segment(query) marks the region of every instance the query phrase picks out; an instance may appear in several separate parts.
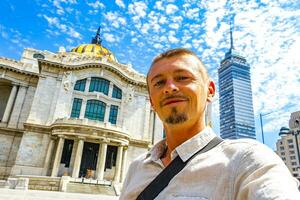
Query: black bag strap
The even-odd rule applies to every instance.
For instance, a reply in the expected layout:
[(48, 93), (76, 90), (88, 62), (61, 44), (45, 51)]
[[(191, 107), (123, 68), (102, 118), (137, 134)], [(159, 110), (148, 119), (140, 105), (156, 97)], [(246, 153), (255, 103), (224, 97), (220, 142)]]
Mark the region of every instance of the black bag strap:
[(157, 197), (160, 192), (168, 185), (172, 178), (182, 170), (190, 160), (198, 154), (207, 152), (208, 151), (216, 146), (223, 141), (220, 137), (215, 137), (205, 146), (188, 159), (187, 161), (183, 162), (179, 155), (159, 174), (144, 190), (143, 190), (137, 198), (137, 200), (152, 200), (156, 197)]

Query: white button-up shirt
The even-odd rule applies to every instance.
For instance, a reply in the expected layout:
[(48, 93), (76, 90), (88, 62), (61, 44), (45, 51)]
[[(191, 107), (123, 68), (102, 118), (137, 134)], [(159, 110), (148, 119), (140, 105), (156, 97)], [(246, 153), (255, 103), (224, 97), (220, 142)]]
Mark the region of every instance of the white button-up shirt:
[[(298, 190), (298, 182), (291, 174), (281, 159), (269, 148), (254, 140), (248, 139), (241, 139), (237, 140), (225, 140), (217, 146), (209, 151), (195, 156), (170, 182), (168, 186), (156, 197), (157, 200), (180, 199), (201, 199), (228, 200), (235, 199), (239, 200), (284, 199), (300, 200), (300, 194)], [(120, 200), (134, 200), (143, 190), (165, 167), (160, 159), (166, 148), (164, 140), (155, 145), (148, 153), (141, 156), (130, 165), (120, 198)], [(206, 128), (192, 138), (177, 147), (170, 155), (173, 160), (178, 155), (184, 162), (188, 159), (211, 141), (216, 135), (210, 128)]]

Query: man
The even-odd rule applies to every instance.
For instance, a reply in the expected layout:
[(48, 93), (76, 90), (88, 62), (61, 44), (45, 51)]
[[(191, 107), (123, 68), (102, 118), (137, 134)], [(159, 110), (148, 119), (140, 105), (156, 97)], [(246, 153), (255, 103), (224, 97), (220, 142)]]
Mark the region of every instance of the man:
[(208, 145), (217, 136), (205, 123), (205, 110), (208, 103), (212, 102), (215, 91), (215, 84), (209, 77), (201, 60), (192, 52), (186, 49), (173, 49), (161, 54), (154, 59), (147, 75), (147, 81), (150, 99), (153, 108), (162, 120), (166, 134), (166, 139), (158, 143), (146, 154), (141, 156), (131, 164), (123, 188), (120, 198), (122, 200), (135, 200), (145, 188), (178, 156), (183, 162), (188, 161), (185, 167), (171, 179), (169, 183), (155, 198), (159, 200), (174, 199), (236, 199), (240, 200), (253, 199), (300, 199), (298, 188), (298, 182), (292, 176), (279, 157), (271, 150), (254, 140), (247, 139), (235, 140), (225, 140), (206, 152), (202, 153), (196, 153)]

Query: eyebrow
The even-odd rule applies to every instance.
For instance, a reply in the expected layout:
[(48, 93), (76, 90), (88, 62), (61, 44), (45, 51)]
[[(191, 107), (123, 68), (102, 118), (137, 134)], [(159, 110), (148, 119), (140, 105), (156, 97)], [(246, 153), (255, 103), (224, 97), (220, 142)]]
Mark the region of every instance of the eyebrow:
[[(174, 74), (179, 73), (185, 72), (190, 73), (189, 71), (182, 69), (178, 69), (173, 72)], [(163, 77), (163, 75), (162, 74), (158, 74), (154, 76), (150, 81), (152, 83), (155, 79)]]
[(151, 83), (156, 79), (164, 76), (161, 74), (159, 74), (155, 76), (150, 80)]

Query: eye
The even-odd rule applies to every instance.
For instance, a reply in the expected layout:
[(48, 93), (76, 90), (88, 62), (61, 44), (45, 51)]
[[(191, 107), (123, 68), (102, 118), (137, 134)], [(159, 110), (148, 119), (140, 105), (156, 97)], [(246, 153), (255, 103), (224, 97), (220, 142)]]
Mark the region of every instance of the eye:
[(159, 87), (164, 84), (165, 81), (163, 80), (158, 80), (158, 81), (154, 83), (154, 87)]
[(176, 79), (177, 81), (181, 81), (188, 80), (190, 78), (187, 76), (177, 76)]

